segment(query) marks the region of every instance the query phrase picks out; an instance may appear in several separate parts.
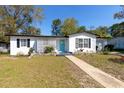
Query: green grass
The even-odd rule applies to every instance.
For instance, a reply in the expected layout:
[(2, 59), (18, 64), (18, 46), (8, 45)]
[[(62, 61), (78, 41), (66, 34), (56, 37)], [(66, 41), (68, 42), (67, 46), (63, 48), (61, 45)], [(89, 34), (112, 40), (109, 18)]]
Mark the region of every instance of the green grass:
[(118, 56), (113, 55), (109, 55), (95, 54), (87, 54), (83, 55), (76, 55), (77, 57), (81, 59), (94, 66), (106, 72), (119, 79), (123, 81), (124, 81), (124, 62), (120, 60), (120, 57)]
[(72, 75), (70, 71), (68, 63), (70, 61), (64, 57), (46, 56), (34, 56), (33, 58), (29, 59), (26, 57), (10, 57), (3, 55), (5, 56), (0, 56), (0, 87), (36, 87), (56, 87), (80, 87), (79, 81), (75, 79)]

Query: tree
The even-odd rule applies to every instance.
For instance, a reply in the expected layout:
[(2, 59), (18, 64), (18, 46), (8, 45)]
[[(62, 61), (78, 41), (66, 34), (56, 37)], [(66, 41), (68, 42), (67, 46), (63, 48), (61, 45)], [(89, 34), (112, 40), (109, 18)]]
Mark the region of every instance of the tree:
[(120, 22), (122, 23), (113, 24), (112, 27), (111, 25), (109, 29), (112, 36), (115, 37), (120, 36), (124, 36), (124, 22)]
[(4, 6), (0, 6), (0, 25), (3, 32), (6, 33), (11, 34), (16, 33), (25, 31), (27, 27), (28, 27), (34, 22), (38, 22), (43, 18), (42, 9), (34, 6), (20, 5), (22, 6), (16, 5), (2, 5)]
[(76, 20), (73, 18), (69, 18), (65, 19), (65, 20), (61, 28), (61, 31), (62, 35), (67, 36), (73, 33), (76, 33), (77, 31), (78, 26), (77, 25), (77, 20)]
[(77, 32), (82, 32), (86, 31), (86, 30), (85, 26), (80, 26), (79, 28), (78, 26)]
[(97, 28), (96, 29), (91, 31), (93, 33), (101, 37), (107, 38), (111, 37), (109, 33), (108, 32), (108, 28), (105, 26), (101, 27), (103, 26), (101, 26)]
[(55, 36), (60, 35), (61, 25), (61, 20), (59, 19), (55, 19), (54, 21), (53, 19), (52, 26), (52, 35), (57, 35)]
[(78, 23), (76, 19), (72, 18), (68, 18), (63, 21), (65, 22), (63, 22), (59, 19), (57, 19), (53, 20), (52, 25), (52, 35), (60, 35), (67, 36), (74, 33), (78, 33), (81, 32), (86, 31), (86, 30), (85, 26), (78, 26), (78, 24), (76, 23)]
[(115, 18), (119, 19), (123, 19), (124, 17), (124, 5), (121, 5), (122, 10), (114, 14), (114, 18), (117, 19)]
[(27, 27), (28, 28), (24, 31), (20, 33), (22, 34), (27, 34), (36, 35), (40, 35), (41, 32), (40, 29), (34, 27), (34, 26), (31, 26)]
[[(110, 28), (110, 29), (112, 36), (116, 37), (117, 36), (124, 36), (124, 22), (117, 24), (113, 24)], [(123, 19), (124, 17), (124, 5), (121, 5), (122, 10), (114, 14), (114, 18), (117, 19)]]

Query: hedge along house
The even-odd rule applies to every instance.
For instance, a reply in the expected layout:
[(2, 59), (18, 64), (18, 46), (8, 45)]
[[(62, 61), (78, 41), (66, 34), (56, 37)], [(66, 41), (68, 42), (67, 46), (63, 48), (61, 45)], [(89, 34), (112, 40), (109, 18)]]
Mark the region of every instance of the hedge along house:
[(46, 46), (50, 46), (54, 47), (54, 51), (57, 53), (65, 53), (69, 52), (73, 53), (79, 50), (83, 50), (83, 52), (89, 52), (87, 53), (91, 52), (89, 53), (94, 52), (96, 52), (96, 35), (92, 34), (88, 32), (81, 32), (83, 33), (78, 33), (67, 36), (69, 37), (61, 36), (50, 36), (34, 35), (7, 35), (5, 36), (10, 36), (10, 55), (16, 55), (20, 54), (27, 55), (29, 51), (30, 48), (33, 48), (36, 53), (44, 53), (44, 49)]

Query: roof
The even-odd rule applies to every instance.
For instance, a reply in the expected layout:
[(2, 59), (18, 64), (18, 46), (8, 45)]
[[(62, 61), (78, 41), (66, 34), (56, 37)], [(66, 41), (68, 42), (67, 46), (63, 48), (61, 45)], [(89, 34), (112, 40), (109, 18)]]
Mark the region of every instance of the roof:
[[(6, 36), (18, 36), (31, 37), (41, 37), (54, 38), (68, 38), (68, 37), (71, 35), (68, 36), (54, 36), (42, 35), (32, 35), (28, 34), (30, 35), (26, 34), (6, 34)], [(76, 34), (87, 33), (93, 35), (97, 36), (95, 37), (99, 36), (95, 34), (87, 31), (82, 32), (70, 34), (72, 35)]]
[(95, 37), (99, 36), (95, 34), (87, 31), (83, 31), (85, 32), (80, 32), (71, 34), (71, 35), (78, 34), (86, 33), (89, 34), (97, 36)]
[(52, 36), (40, 35), (32, 35), (20, 34), (6, 34), (6, 36), (19, 36), (23, 37), (21, 36), (26, 37), (41, 37), (54, 38), (68, 38), (68, 36)]
[(108, 39), (110, 37), (99, 37), (101, 36), (97, 37), (97, 38), (102, 39)]

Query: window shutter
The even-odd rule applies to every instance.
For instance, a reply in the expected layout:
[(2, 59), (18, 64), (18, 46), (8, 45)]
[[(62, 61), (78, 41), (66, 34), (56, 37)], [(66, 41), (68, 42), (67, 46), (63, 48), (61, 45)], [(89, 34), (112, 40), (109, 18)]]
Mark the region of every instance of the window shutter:
[(20, 46), (20, 39), (17, 39), (17, 48), (21, 47)]
[(78, 47), (79, 43), (78, 41), (79, 41), (77, 37), (76, 40), (76, 48), (80, 47), (79, 46)]
[(30, 39), (27, 39), (27, 47), (30, 47)]
[(89, 48), (91, 48), (91, 39), (89, 37)]

